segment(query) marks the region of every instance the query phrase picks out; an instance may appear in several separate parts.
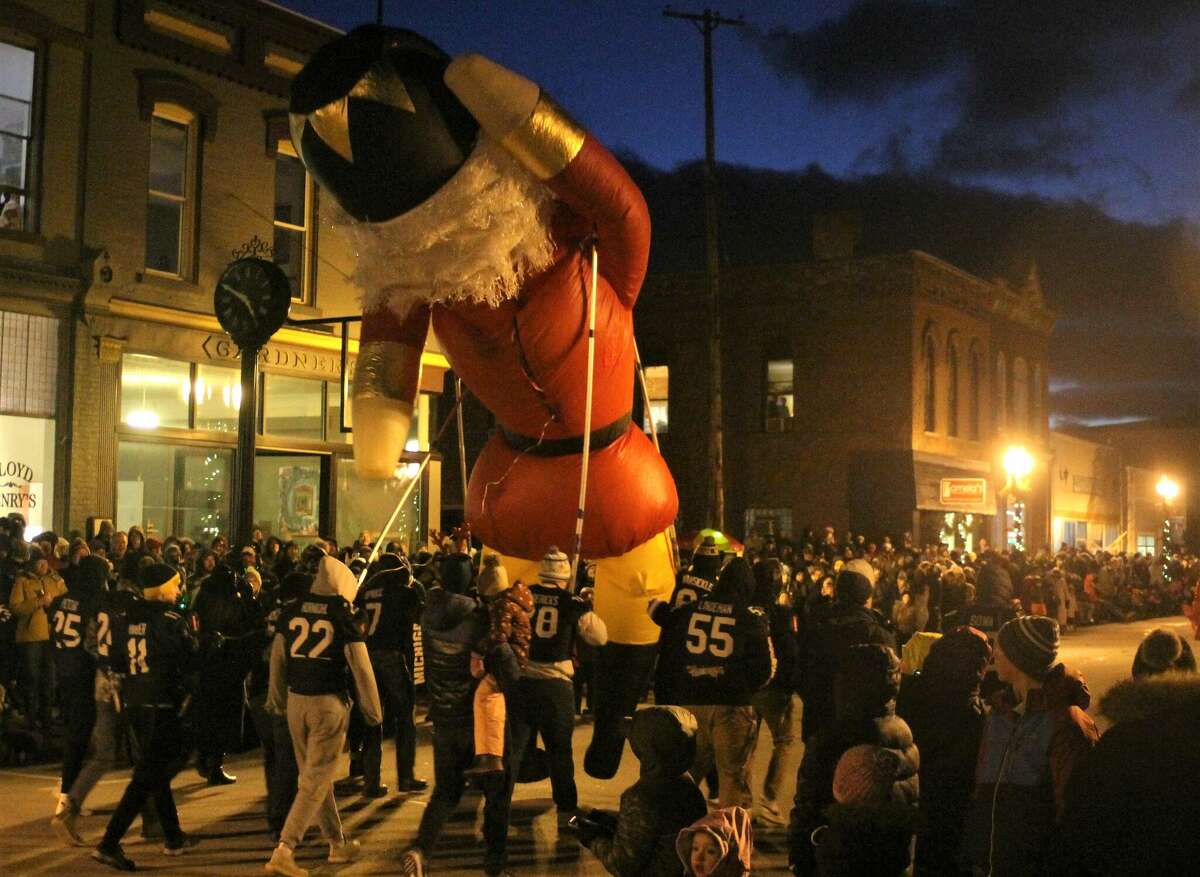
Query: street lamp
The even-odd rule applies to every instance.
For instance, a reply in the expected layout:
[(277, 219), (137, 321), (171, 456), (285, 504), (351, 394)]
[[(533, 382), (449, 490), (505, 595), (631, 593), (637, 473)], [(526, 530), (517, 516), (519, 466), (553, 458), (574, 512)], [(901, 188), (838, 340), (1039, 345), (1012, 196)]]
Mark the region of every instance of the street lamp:
[(1177, 498), (1180, 489), (1178, 483), (1165, 474), (1160, 477), (1155, 488), (1163, 503), (1162, 545), (1161, 554), (1162, 572), (1164, 581), (1169, 583), (1171, 579), (1170, 565), (1173, 558), (1171, 548), (1171, 530), (1170, 505)]
[(1026, 505), (1017, 492), (1030, 490), (1030, 476), (1034, 467), (1034, 456), (1023, 446), (1010, 446), (1004, 454), (1003, 463), (1007, 478), (1006, 491), (1013, 496), (1012, 508), (1013, 520), (1011, 536), (1007, 541), (1020, 551), (1025, 551), (1024, 514)]

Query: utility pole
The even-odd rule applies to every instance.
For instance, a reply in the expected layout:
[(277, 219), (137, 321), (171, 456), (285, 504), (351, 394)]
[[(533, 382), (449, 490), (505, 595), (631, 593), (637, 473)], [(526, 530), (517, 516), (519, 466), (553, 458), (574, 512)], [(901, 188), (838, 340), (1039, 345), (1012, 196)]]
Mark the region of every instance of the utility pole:
[(709, 500), (708, 523), (719, 530), (725, 530), (722, 369), (721, 306), (719, 287), (719, 259), (714, 119), (712, 34), (720, 25), (743, 26), (744, 20), (723, 18), (718, 12), (706, 9), (701, 13), (676, 12), (669, 7), (663, 11), (664, 16), (691, 22), (703, 36), (704, 48), (705, 148), (704, 194), (705, 198), (705, 251), (710, 330), (708, 345), (710, 396), (708, 455), (712, 482)]
[(384, 23), (384, 0), (377, 0), (376, 9), (376, 24), (382, 26)]

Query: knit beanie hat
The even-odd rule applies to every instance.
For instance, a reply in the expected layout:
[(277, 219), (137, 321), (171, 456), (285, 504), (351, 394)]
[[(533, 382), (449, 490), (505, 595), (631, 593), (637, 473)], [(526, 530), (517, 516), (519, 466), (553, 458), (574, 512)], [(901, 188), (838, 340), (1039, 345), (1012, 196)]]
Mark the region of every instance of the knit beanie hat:
[(555, 546), (551, 546), (544, 555), (540, 563), (538, 575), (540, 580), (547, 583), (558, 584), (570, 581), (570, 562), (568, 557)]
[(1059, 627), (1056, 621), (1043, 616), (1026, 616), (1009, 621), (999, 631), (997, 642), (1004, 654), (1017, 669), (1034, 679), (1040, 679), (1056, 662), (1059, 645)]
[(1175, 632), (1160, 628), (1148, 633), (1139, 646), (1136, 656), (1150, 673), (1159, 673), (1172, 669), (1183, 653), (1183, 642)]
[(500, 556), (493, 554), (485, 556), (482, 568), (476, 580), (477, 592), (484, 597), (492, 597), (509, 589), (510, 585), (506, 571), (500, 562)]
[(832, 791), (836, 802), (844, 804), (882, 804), (890, 799), (892, 786), (897, 777), (901, 763), (899, 755), (893, 750), (873, 745), (864, 744), (850, 747), (838, 760), (834, 774)]
[(875, 571), (866, 560), (854, 559), (844, 564), (837, 577), (835, 588), (836, 597), (838, 602), (854, 605), (864, 605), (872, 594), (875, 577)]
[(177, 592), (180, 586), (180, 577), (177, 570), (165, 564), (159, 563), (151, 563), (142, 567), (139, 571), (139, 584), (145, 598), (150, 599), (155, 599), (162, 593), (172, 588)]

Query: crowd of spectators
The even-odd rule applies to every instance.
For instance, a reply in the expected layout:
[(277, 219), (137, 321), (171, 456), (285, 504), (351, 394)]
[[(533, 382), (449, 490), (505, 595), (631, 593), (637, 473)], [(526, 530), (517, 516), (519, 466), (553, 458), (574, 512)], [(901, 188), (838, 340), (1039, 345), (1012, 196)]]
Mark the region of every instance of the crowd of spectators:
[[(662, 630), (655, 676), (629, 737), (642, 777), (623, 795), (618, 813), (586, 810), (577, 799), (569, 737), (591, 669), (588, 652), (604, 645), (591, 610), (586, 564), (575, 582), (565, 580), (566, 556), (549, 548), (532, 593), (573, 614), (581, 636), (543, 644), (521, 660), (462, 662), (462, 641), (488, 652), (480, 560), (468, 537), (437, 534), (412, 554), (389, 542), (371, 569), (369, 538), (342, 549), (332, 539), (301, 546), (258, 534), (242, 547), (219, 535), (206, 543), (105, 529), (90, 541), (44, 532), (26, 541), (21, 520), (9, 517), (0, 531), (0, 680), (8, 697), (4, 713), (28, 731), (43, 756), (55, 738), (54, 622), (47, 608), (97, 569), (107, 570), (110, 590), (146, 588), (146, 571), (179, 576), (178, 610), (196, 619), (205, 669), (195, 689), (200, 727), (195, 766), (212, 786), (235, 781), (222, 764), (230, 716), (262, 699), (269, 609), (303, 594), (326, 557), (338, 558), (352, 575), (367, 572), (363, 594), (400, 568), (413, 597), (397, 617), (405, 640), (377, 644), (368, 636), (365, 607), (355, 605), (373, 664), (398, 648), (411, 657), (413, 624), (419, 624), (425, 642), (437, 778), (421, 831), (400, 862), (405, 873), (423, 874), (442, 824), (473, 772), (506, 777), (488, 791), (487, 870), (502, 874), (511, 784), (550, 775), (561, 819), (613, 874), (706, 873), (704, 859), (716, 856), (740, 874), (752, 868), (753, 826), (786, 826), (790, 865), (795, 874), (1018, 874), (1056, 867), (1061, 873), (1109, 873), (1104, 862), (1152, 841), (1129, 835), (1129, 823), (1108, 825), (1121, 793), (1152, 809), (1164, 799), (1139, 769), (1172, 786), (1167, 764), (1130, 735), (1167, 715), (1195, 719), (1200, 697), (1193, 654), (1185, 639), (1165, 628), (1149, 635), (1132, 660), (1132, 679), (1114, 689), (1100, 708), (1118, 727), (1103, 740), (1086, 711), (1092, 700), (1085, 681), (1058, 660), (1059, 638), (1079, 626), (1185, 613), (1200, 630), (1200, 561), (1182, 551), (1163, 558), (1060, 546), (1059, 551), (915, 546), (906, 533), (895, 541), (809, 530), (794, 542), (768, 536), (749, 540), (742, 558), (706, 540), (683, 560), (673, 599), (646, 607)], [(469, 729), (476, 679), (493, 673), (507, 701), (508, 740), (531, 741), (480, 773)], [(359, 793), (380, 796), (378, 738), (371, 768), (371, 716), (350, 742)], [(751, 777), (752, 757), (764, 724), (773, 747), (765, 777)], [(288, 750), (268, 712), (253, 716), (266, 749)], [(537, 727), (561, 726), (556, 752), (533, 758)], [(802, 751), (793, 802), (780, 801), (781, 774)], [(399, 758), (397, 791), (413, 794), (426, 788)], [(278, 841), (287, 807), (271, 794), (267, 820)], [(1185, 758), (1186, 735), (1162, 738), (1174, 758)], [(411, 694), (400, 711), (411, 718)]]

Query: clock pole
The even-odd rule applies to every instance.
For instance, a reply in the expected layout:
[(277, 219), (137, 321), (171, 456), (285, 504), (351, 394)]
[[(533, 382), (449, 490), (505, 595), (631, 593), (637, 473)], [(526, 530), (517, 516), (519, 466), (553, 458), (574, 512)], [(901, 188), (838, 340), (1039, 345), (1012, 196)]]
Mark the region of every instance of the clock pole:
[(287, 319), (292, 294), (291, 283), (278, 264), (258, 257), (259, 252), (269, 253), (269, 248), (256, 237), (234, 255), (234, 259), (219, 278), (214, 295), (214, 310), (219, 322), (239, 348), (241, 397), (239, 406), (237, 455), (234, 460), (231, 533), (239, 548), (249, 543), (254, 529), (253, 509), (260, 350)]
[(239, 407), (238, 432), (238, 442), (233, 473), (232, 532), (239, 549), (250, 542), (253, 530), (253, 511), (257, 416), (257, 394), (259, 370), (259, 346), (240, 348), (240, 361), (241, 403)]

